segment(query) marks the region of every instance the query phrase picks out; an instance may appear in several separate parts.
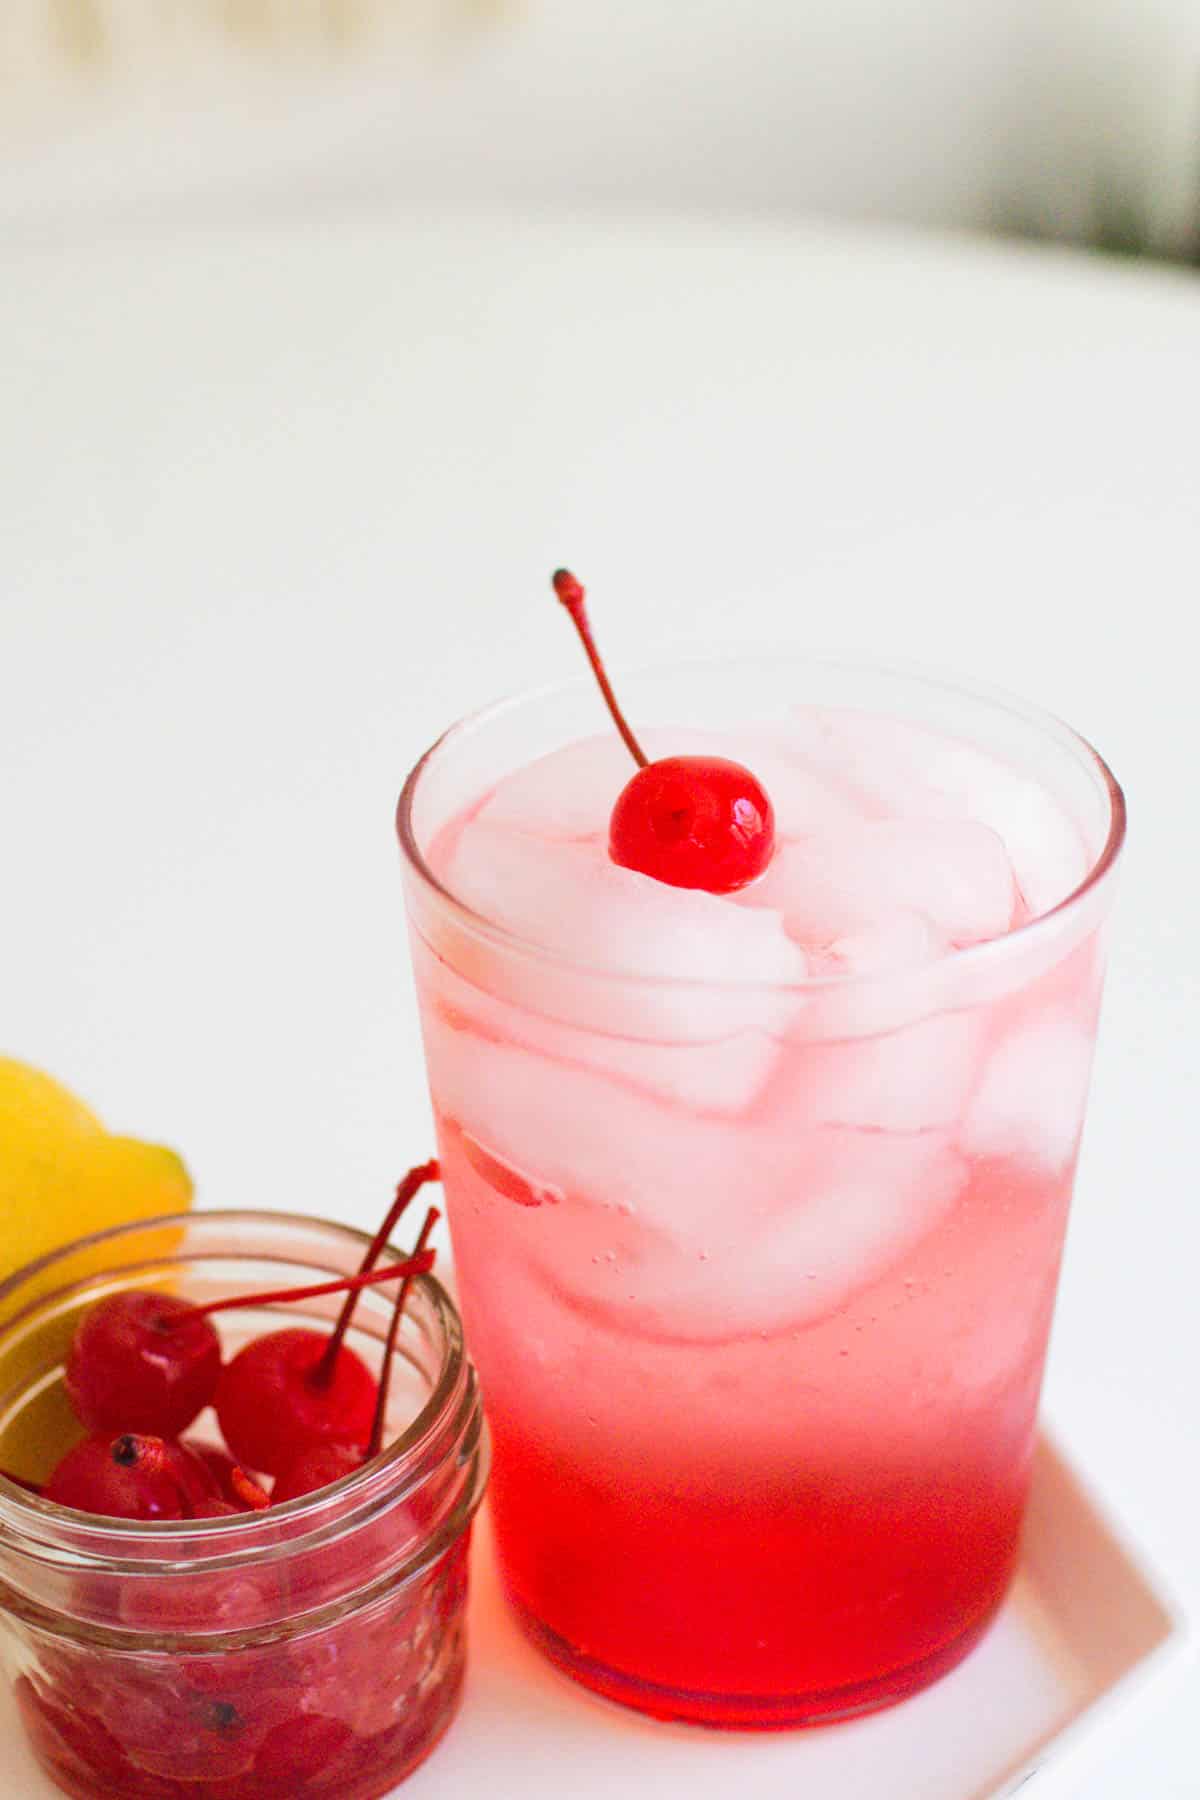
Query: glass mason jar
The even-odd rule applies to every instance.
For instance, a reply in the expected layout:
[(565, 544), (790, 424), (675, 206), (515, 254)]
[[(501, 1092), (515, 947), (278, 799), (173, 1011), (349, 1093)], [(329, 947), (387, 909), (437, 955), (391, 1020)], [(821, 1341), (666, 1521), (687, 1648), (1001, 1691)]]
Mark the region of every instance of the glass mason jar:
[[(508, 702), (450, 729), (409, 775), (398, 809), (412, 952), (464, 1322), (483, 1384), (494, 1454), (490, 1502), (501, 1573), (519, 1619), (548, 1656), (583, 1683), (654, 1715), (760, 1728), (843, 1717), (903, 1698), (955, 1664), (986, 1629), (1013, 1574), (1035, 1440), (1036, 1414), (1101, 995), (1106, 922), (1124, 830), (1124, 799), (1102, 759), (1066, 726), (1007, 697), (862, 663), (780, 657), (651, 671), (619, 682), (623, 706), (656, 754), (704, 749), (749, 763), (773, 794), (782, 844), (803, 854), (829, 710), (871, 714), (881, 748), (852, 772), (883, 820), (904, 822), (906, 757), (936, 756), (949, 817), (983, 817), (1004, 838), (1022, 883), (1023, 921), (1004, 935), (870, 967), (775, 981), (727, 955), (711, 979), (694, 979), (657, 921), (674, 906), (681, 934), (710, 928), (670, 888), (636, 915), (674, 972), (659, 976), (617, 915), (600, 930), (602, 847), (591, 889), (563, 872), (561, 842), (604, 836), (608, 806), (633, 768), (615, 746), (608, 787), (584, 757), (566, 764), (595, 806), (545, 784), (523, 818), (490, 828), (496, 850), (467, 903), (444, 878), (461, 829), (502, 777), (607, 725), (598, 696), (579, 683)], [(543, 927), (518, 936), (478, 900), (520, 880)], [(903, 894), (930, 838), (918, 829), (895, 877)], [(540, 858), (538, 806), (554, 811)]]
[[(389, 1790), (430, 1753), (455, 1714), (465, 1666), (464, 1613), (470, 1524), (485, 1484), (488, 1457), (476, 1386), (453, 1303), (428, 1275), (413, 1283), (398, 1342), (389, 1397), (389, 1443), (380, 1458), (326, 1489), (257, 1514), (161, 1523), (101, 1518), (52, 1505), (0, 1476), (0, 1658), (37, 1759), (57, 1784), (82, 1800), (367, 1800)], [(300, 1216), (232, 1211), (200, 1213), (108, 1231), (30, 1266), (0, 1289), (0, 1458), (7, 1473), (36, 1484), (78, 1434), (62, 1385), (63, 1358), (79, 1312), (116, 1288), (145, 1284), (199, 1302), (339, 1278), (356, 1270), (368, 1239), (352, 1229)], [(340, 1295), (284, 1306), (224, 1312), (219, 1320), (225, 1353), (278, 1324), (331, 1323)], [(390, 1286), (362, 1291), (348, 1341), (378, 1374), (395, 1290)], [(202, 1414), (188, 1439), (213, 1439)]]

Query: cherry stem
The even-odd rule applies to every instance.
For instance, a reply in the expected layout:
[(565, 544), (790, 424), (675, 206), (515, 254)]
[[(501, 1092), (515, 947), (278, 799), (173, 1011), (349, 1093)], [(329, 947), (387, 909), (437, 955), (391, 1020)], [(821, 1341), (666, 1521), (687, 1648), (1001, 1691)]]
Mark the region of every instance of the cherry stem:
[[(374, 1268), (385, 1248), (389, 1237), (408, 1205), (425, 1184), (440, 1179), (439, 1165), (435, 1159), (409, 1169), (397, 1187), (394, 1199), (382, 1223), (373, 1238), (360, 1264), (360, 1273), (368, 1273)], [(313, 1388), (327, 1387), (332, 1381), (338, 1353), (351, 1321), (357, 1301), (357, 1289), (348, 1293), (325, 1350), (308, 1379)]]
[(268, 1508), (270, 1504), (269, 1496), (262, 1487), (239, 1466), (235, 1466), (230, 1473), (229, 1478), (230, 1487), (237, 1497), (249, 1510), (260, 1511)]
[[(414, 1278), (408, 1275), (402, 1282), (393, 1309), (385, 1344), (383, 1362), (371, 1430), (364, 1460), (370, 1460), (379, 1454), (382, 1446), (391, 1373), (401, 1321)], [(429, 1207), (413, 1252), (414, 1257), (425, 1253), (429, 1236), (441, 1216), (437, 1208)]]
[(551, 578), (556, 595), (571, 617), (581, 640), (611, 716), (625, 744), (639, 767), (647, 767), (648, 759), (620, 709), (593, 637), (585, 606), (586, 591), (574, 575), (566, 569), (558, 569)]
[(313, 1285), (236, 1296), (194, 1307), (175, 1315), (176, 1323), (227, 1310), (321, 1297), (336, 1293), (351, 1292), (404, 1277), (427, 1273), (434, 1265), (434, 1252), (426, 1251), (418, 1255), (373, 1271)]

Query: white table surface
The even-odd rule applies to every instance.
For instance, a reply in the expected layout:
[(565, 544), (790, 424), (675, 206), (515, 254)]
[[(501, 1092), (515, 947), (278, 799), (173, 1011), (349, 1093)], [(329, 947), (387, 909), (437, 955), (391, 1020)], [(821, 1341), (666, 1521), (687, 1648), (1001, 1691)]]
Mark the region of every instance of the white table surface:
[[(687, 223), (628, 226), (374, 217), (0, 248), (0, 1045), (75, 1084), (113, 1126), (176, 1143), (191, 1162), (203, 1203), (300, 1206), (370, 1222), (397, 1172), (431, 1148), (390, 818), (403, 771), (444, 722), (499, 692), (578, 669), (578, 653), (547, 594), (547, 570), (568, 559), (592, 587), (597, 626), (617, 663), (726, 638), (893, 653), (1000, 682), (1061, 713), (1102, 746), (1129, 790), (1133, 831), (1046, 1398), (1053, 1428), (1192, 1613), (1200, 1617), (1195, 1023), (1200, 997), (1195, 615), (1199, 561), (1200, 280), (1047, 253), (813, 228)], [(1195, 1683), (1160, 1702), (1087, 1786), (1088, 1800), (1196, 1800)], [(715, 1757), (711, 1789), (688, 1766), (690, 1794), (726, 1793), (727, 1759)]]

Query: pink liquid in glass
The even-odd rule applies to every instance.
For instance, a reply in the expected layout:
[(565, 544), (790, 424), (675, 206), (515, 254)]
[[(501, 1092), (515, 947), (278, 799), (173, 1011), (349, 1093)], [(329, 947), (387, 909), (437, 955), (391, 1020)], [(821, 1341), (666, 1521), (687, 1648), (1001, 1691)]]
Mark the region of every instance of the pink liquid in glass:
[(648, 732), (650, 755), (701, 748), (743, 760), (765, 781), (779, 815), (780, 847), (760, 883), (727, 899), (665, 887), (608, 861), (607, 812), (629, 769), (615, 740), (580, 741), (509, 774), (429, 831), (426, 863), (443, 890), (410, 881), (415, 966), (465, 1322), (494, 1436), (491, 1505), (504, 1580), (520, 1619), (548, 1655), (579, 1680), (654, 1715), (762, 1728), (841, 1717), (901, 1699), (959, 1661), (992, 1619), (1013, 1572), (1099, 1004), (1105, 894), (1059, 905), (1088, 879), (1112, 838), (1117, 790), (1072, 811), (1028, 772), (938, 730), (845, 709), (811, 708), (773, 729)]

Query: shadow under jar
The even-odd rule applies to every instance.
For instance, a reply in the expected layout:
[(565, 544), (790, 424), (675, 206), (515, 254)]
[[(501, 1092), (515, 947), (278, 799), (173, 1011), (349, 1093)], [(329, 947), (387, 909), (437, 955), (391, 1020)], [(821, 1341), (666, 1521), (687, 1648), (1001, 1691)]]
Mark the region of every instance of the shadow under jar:
[[(427, 1756), (454, 1717), (464, 1674), (466, 1573), (470, 1525), (486, 1482), (488, 1456), (476, 1383), (453, 1304), (436, 1280), (422, 1276), (410, 1292), (392, 1374), (387, 1447), (379, 1458), (328, 1488), (261, 1513), (163, 1524), (103, 1518), (55, 1506), (0, 1476), (0, 1659), (38, 1761), (61, 1788), (85, 1800), (371, 1800), (387, 1792)], [(367, 1240), (357, 1231), (313, 1219), (255, 1212), (216, 1212), (121, 1228), (34, 1264), (0, 1290), (0, 1459), (17, 1476), (41, 1481), (80, 1429), (71, 1418), (61, 1380), (66, 1349), (80, 1312), (115, 1289), (144, 1284), (200, 1302), (338, 1277), (356, 1270)], [(330, 1326), (341, 1297), (233, 1312), (220, 1316), (224, 1356), (279, 1323)], [(385, 1288), (363, 1291), (348, 1341), (378, 1375), (394, 1293)], [(203, 1414), (187, 1437), (216, 1440)]]

